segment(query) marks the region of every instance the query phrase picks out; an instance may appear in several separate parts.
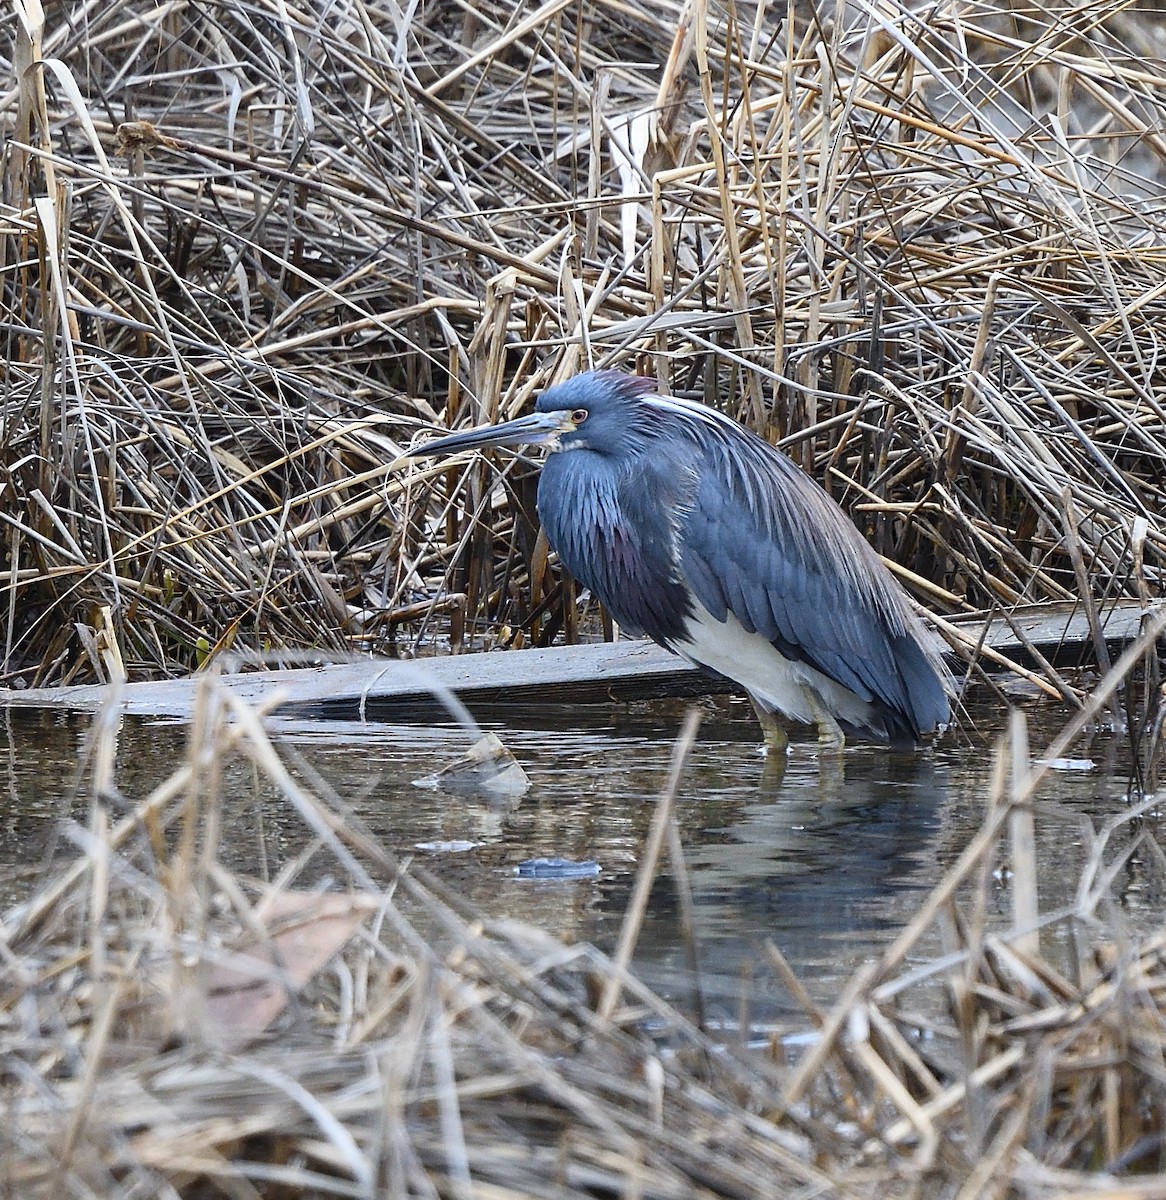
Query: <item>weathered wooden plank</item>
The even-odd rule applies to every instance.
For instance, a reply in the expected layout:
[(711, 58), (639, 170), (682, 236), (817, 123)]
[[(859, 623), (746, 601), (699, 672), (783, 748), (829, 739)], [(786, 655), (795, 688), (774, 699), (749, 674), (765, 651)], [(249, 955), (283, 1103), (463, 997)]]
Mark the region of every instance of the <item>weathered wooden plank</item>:
[[(381, 711), (418, 714), (432, 712), (435, 693), (448, 688), (469, 706), (494, 707), (512, 704), (578, 704), (703, 694), (730, 689), (727, 681), (712, 679), (650, 642), (630, 641), (402, 661), (374, 660), (222, 676), (223, 685), (250, 703), (266, 703), (279, 691), (288, 707), (350, 713), (363, 701)], [(1039, 605), (1012, 616), (1016, 629), (1045, 655), (1076, 658), (1092, 655), (1087, 620), (1073, 605)], [(179, 680), (133, 683), (122, 688), (122, 705), (128, 713), (186, 717), (193, 711), (198, 677)], [(0, 704), (93, 710), (110, 696), (109, 690), (99, 685), (25, 690), (0, 689)], [(1135, 601), (1110, 606), (1102, 617), (1107, 641), (1114, 649), (1137, 636), (1142, 609)], [(989, 621), (984, 641), (1007, 655), (1022, 655), (1022, 643), (1006, 620)], [(974, 642), (986, 626), (982, 614), (956, 620)]]
[[(288, 706), (318, 708), (342, 704), (350, 709), (364, 701), (382, 706), (389, 702), (414, 709), (429, 704), (442, 689), (453, 690), (464, 703), (591, 703), (676, 695), (693, 695), (717, 690), (717, 683), (651, 642), (635, 641), (396, 661), (383, 659), (221, 676), (222, 684), (249, 703), (264, 703), (280, 690)], [(186, 716), (193, 710), (198, 678), (132, 683), (122, 688), (122, 706), (127, 713)], [(83, 710), (94, 709), (110, 696), (104, 685), (20, 690), (0, 690), (0, 705), (43, 706)]]
[[(989, 621), (985, 642), (1009, 657), (1023, 656), (1025, 642), (1030, 643), (1049, 659), (1059, 664), (1076, 664), (1093, 660), (1093, 647), (1086, 614), (1080, 605), (1068, 600), (1029, 606), (1016, 610), (1011, 616), (1011, 623), (999, 615)], [(1143, 609), (1138, 600), (1122, 599), (1105, 607), (1100, 614), (1100, 622), (1110, 649), (1123, 647), (1138, 636)], [(976, 613), (949, 619), (949, 623), (957, 625), (975, 642), (986, 624), (984, 614)]]

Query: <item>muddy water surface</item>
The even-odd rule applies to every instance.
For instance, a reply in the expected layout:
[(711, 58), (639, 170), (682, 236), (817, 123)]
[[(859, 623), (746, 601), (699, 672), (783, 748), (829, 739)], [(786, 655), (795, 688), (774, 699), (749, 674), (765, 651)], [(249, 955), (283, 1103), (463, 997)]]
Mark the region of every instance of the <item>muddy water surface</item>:
[[(983, 744), (952, 734), (914, 756), (893, 756), (871, 747), (847, 750), (843, 771), (820, 771), (813, 741), (796, 743), (780, 779), (757, 752), (757, 730), (747, 704), (724, 699), (709, 703), (679, 796), (678, 811), (694, 893), (704, 993), (711, 1015), (731, 1024), (747, 991), (752, 1020), (789, 1009), (789, 999), (761, 963), (759, 944), (771, 938), (820, 1003), (829, 1003), (843, 980), (898, 932), (978, 828), (988, 790), (990, 754)], [(456, 725), (314, 720), (279, 722), (273, 726), (287, 759), (319, 773), (387, 846), (420, 859), (486, 915), (523, 918), (552, 931), (613, 947), (683, 710), (677, 703), (475, 714), (515, 753), (533, 784), (524, 797), (511, 803), (420, 788), (414, 783), (466, 750), (470, 737)], [(78, 774), (89, 718), (11, 709), (0, 714), (0, 907), (28, 892), (53, 852), (67, 852), (69, 820), (86, 820), (88, 797)], [(1099, 734), (1072, 752), (1096, 765), (1056, 772), (1037, 802), (1043, 909), (1072, 899), (1089, 829), (1126, 810), (1124, 739)], [(266, 779), (244, 762), (226, 763), (224, 856), (238, 872), (268, 878), (309, 841), (299, 817)], [(184, 753), (185, 726), (137, 719), (124, 721), (118, 736), (117, 780), (124, 796), (137, 801), (174, 769)], [(681, 1002), (689, 992), (674, 889), (667, 873), (656, 884), (635, 959), (638, 972)], [(518, 879), (515, 865), (544, 855), (599, 862), (597, 878), (561, 882)], [(1154, 913), (1162, 899), (1146, 891), (1137, 859), (1114, 882), (1119, 905), (1134, 915)], [(1032, 713), (1034, 752), (1051, 740), (1064, 717), (1059, 709)], [(991, 707), (975, 712), (981, 737), (990, 737), (1001, 711)], [(1007, 872), (994, 880), (996, 908), (1008, 913)]]

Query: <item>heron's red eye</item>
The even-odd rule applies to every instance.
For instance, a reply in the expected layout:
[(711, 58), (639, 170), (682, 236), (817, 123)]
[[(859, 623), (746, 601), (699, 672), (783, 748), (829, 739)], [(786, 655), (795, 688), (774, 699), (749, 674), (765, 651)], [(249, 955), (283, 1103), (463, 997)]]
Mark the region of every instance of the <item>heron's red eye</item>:
[(577, 426), (585, 422), (588, 416), (588, 410), (582, 408), (578, 408), (572, 412), (571, 417), (572, 422)]

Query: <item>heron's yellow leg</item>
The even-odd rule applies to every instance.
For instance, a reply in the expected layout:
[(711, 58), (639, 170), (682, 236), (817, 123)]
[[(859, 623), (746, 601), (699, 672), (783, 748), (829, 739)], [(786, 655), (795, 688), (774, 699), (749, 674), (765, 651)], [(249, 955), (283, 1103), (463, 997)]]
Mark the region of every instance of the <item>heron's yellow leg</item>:
[(762, 730), (765, 752), (768, 757), (786, 756), (789, 746), (788, 734), (773, 712), (764, 706), (750, 694), (750, 699)]
[(819, 753), (827, 752), (840, 755), (845, 747), (845, 736), (838, 722), (808, 687), (806, 692), (819, 732), (818, 737)]

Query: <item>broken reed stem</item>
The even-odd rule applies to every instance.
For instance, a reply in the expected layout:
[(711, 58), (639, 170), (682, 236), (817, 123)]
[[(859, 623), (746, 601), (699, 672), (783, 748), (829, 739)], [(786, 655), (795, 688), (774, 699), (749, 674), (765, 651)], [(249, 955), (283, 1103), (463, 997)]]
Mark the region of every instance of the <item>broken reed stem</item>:
[(671, 868), (678, 899), (680, 932), (685, 948), (691, 986), (693, 1020), (699, 1029), (706, 1032), (706, 1024), (697, 939), (694, 906), (690, 879), (684, 856), (684, 850), (674, 804), (669, 816), (667, 835)]
[(1040, 943), (1038, 925), (1039, 918), (1035, 826), (1032, 792), (1028, 785), (1030, 762), (1026, 717), (1020, 709), (1013, 709), (1010, 715), (1008, 750), (1010, 763), (1009, 820), (1012, 874), (1011, 886), (1014, 935), (1013, 943), (1018, 949), (1034, 958), (1039, 955)]
[(1108, 705), (1113, 694), (1139, 662), (1155, 645), (1166, 629), (1166, 605), (1162, 605), (1148, 616), (1138, 638), (1126, 648), (1112, 668), (1089, 695), (1083, 707), (1073, 715), (1064, 728), (1029, 772), (1026, 791), (1033, 792), (1051, 768), (1050, 763), (1066, 755), (1087, 725)]
[(596, 1010), (601, 1020), (610, 1021), (622, 991), (622, 976), (628, 970), (646, 911), (648, 899), (658, 868), (684, 766), (695, 739), (701, 718), (700, 708), (692, 707), (687, 710), (682, 728), (673, 748), (668, 779), (658, 799), (631, 896), (626, 910), (613, 960), (614, 970), (607, 979)]
[[(1111, 662), (1082, 547), (1077, 514), (1071, 487), (1065, 486), (1060, 497), (1060, 504), (1064, 519), (1064, 530), (1067, 547), (1077, 582), (1078, 597), (1085, 610), (1097, 663), (1103, 675), (1111, 669)], [(1115, 731), (1122, 728), (1121, 710), (1115, 695), (1110, 702)]]

